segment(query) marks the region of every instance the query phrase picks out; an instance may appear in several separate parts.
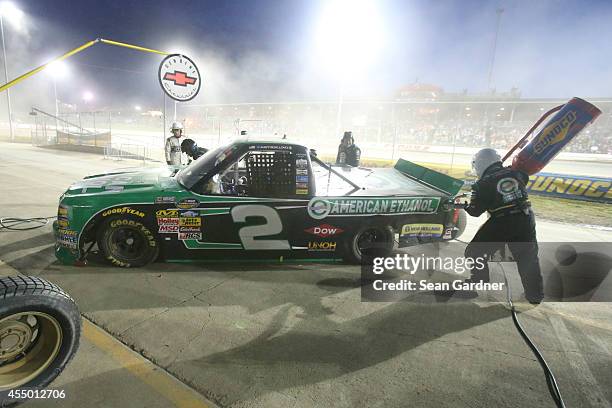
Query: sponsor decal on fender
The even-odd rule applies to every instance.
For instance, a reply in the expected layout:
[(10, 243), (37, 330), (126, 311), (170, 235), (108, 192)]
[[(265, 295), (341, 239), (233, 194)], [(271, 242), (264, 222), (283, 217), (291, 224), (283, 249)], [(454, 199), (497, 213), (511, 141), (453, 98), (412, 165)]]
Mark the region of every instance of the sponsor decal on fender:
[(177, 225), (160, 225), (159, 228), (158, 232), (161, 233), (175, 233), (179, 232), (179, 226)]
[(333, 226), (329, 224), (320, 224), (322, 225), (312, 227), (304, 230), (305, 232), (324, 238), (340, 234), (345, 231), (338, 227)]
[(402, 214), (431, 214), (437, 211), (440, 201), (440, 197), (422, 197), (392, 198), (327, 198), (315, 197), (310, 200), (308, 206), (307, 210), (310, 217), (318, 220), (323, 219), (329, 216), (343, 216), (360, 215), (379, 214), (383, 215)]
[(157, 204), (174, 204), (176, 200), (175, 197), (171, 196), (166, 196), (162, 197), (156, 197), (155, 202)]
[(199, 212), (195, 211), (185, 211), (180, 213), (180, 217), (197, 217), (199, 216)]
[(157, 221), (159, 226), (166, 225), (174, 225), (178, 226), (179, 224), (179, 218), (157, 218)]
[(68, 217), (68, 208), (62, 205), (61, 204), (58, 208), (58, 216)]
[(336, 250), (337, 244), (336, 242), (328, 241), (324, 241), (320, 242), (316, 241), (310, 241), (308, 244), (308, 251), (323, 251), (332, 252)]
[(161, 218), (159, 217), (168, 218), (175, 218), (179, 216), (179, 211), (174, 209), (169, 209), (171, 210), (160, 210), (156, 211), (156, 217)]
[(58, 244), (67, 248), (76, 249), (78, 244), (78, 235), (77, 231), (65, 229), (58, 229)]
[(308, 189), (306, 188), (296, 188), (296, 194), (299, 195), (307, 195), (308, 193)]
[(133, 209), (130, 207), (121, 207), (119, 208), (114, 208), (107, 210), (102, 213), (102, 216), (105, 217), (110, 215), (123, 214), (133, 215), (142, 218), (145, 216), (145, 213), (141, 211)]
[(179, 221), (179, 226), (184, 227), (200, 227), (201, 225), (201, 218), (197, 217), (186, 217), (184, 218), (180, 218)]
[(58, 218), (58, 226), (61, 228), (65, 228), (69, 227), (69, 221), (67, 219), (63, 218)]
[(190, 227), (180, 226), (178, 232), (201, 232), (201, 229), (198, 227)]
[(183, 209), (189, 209), (197, 207), (201, 204), (200, 203), (197, 199), (191, 198), (187, 198), (180, 200), (176, 205), (178, 208)]
[(191, 232), (180, 232), (178, 238), (180, 240), (202, 240), (202, 235), (201, 233)]
[(422, 223), (420, 224), (407, 224), (402, 227), (400, 235), (402, 236), (421, 237), (440, 237), (443, 232), (443, 224), (430, 224)]
[(452, 237), (452, 235), (453, 227), (448, 227), (447, 229), (446, 227), (443, 237), (443, 239), (451, 239)]

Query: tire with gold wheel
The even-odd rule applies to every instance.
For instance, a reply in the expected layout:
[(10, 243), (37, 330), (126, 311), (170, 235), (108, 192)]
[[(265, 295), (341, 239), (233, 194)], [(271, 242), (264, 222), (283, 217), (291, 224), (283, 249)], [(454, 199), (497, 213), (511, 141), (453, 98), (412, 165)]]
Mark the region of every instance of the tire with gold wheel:
[(11, 400), (11, 390), (20, 389), (44, 389), (61, 373), (76, 352), (79, 344), (81, 325), (80, 313), (74, 301), (58, 286), (38, 277), (22, 276), (0, 277), (0, 406), (7, 406), (22, 400)]

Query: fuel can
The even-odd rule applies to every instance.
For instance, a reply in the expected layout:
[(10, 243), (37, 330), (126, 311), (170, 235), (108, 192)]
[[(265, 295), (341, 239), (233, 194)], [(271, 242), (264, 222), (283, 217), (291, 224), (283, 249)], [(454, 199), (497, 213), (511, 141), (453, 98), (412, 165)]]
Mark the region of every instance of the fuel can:
[(513, 159), (512, 168), (526, 173), (532, 175), (540, 171), (588, 124), (600, 115), (601, 111), (597, 107), (582, 99), (575, 97), (568, 102), (551, 118), (537, 135), (529, 141)]

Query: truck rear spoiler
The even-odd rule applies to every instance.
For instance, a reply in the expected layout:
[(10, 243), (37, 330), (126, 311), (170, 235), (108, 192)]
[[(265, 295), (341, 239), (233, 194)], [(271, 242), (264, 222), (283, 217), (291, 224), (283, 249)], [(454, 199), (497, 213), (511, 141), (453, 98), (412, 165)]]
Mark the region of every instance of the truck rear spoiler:
[(420, 183), (436, 190), (450, 196), (455, 196), (459, 191), (465, 182), (442, 173), (400, 158), (394, 167), (397, 170), (406, 176)]

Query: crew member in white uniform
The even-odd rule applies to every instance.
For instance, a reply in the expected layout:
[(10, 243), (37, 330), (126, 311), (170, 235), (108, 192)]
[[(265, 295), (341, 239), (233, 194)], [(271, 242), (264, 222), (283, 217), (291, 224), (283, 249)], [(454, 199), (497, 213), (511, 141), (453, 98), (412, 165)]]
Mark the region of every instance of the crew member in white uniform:
[(177, 121), (174, 121), (170, 129), (173, 135), (166, 139), (165, 148), (165, 155), (166, 161), (168, 165), (181, 165), (182, 163), (181, 138), (183, 130), (183, 126), (181, 122)]

